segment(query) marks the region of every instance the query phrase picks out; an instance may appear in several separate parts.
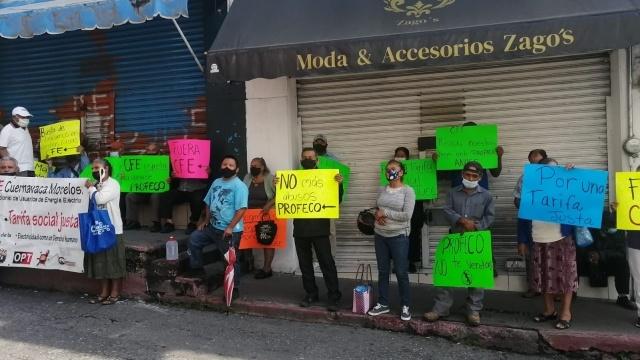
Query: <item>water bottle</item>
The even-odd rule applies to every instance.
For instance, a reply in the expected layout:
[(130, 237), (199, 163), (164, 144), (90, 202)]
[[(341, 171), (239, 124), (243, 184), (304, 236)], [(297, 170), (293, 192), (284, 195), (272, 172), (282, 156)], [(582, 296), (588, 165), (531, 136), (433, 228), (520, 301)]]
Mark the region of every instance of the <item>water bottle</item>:
[(179, 256), (178, 253), (178, 244), (175, 238), (175, 236), (170, 236), (168, 241), (166, 243), (166, 260), (171, 261), (177, 261)]

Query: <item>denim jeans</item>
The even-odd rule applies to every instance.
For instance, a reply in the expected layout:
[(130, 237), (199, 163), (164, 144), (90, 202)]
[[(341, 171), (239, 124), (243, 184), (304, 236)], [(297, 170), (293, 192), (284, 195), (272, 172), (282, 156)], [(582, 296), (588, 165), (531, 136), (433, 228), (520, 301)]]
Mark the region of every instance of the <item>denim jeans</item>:
[[(218, 250), (224, 255), (232, 242), (236, 250), (236, 254), (238, 254), (238, 248), (242, 234), (242, 232), (234, 232), (231, 238), (224, 238), (224, 231), (215, 228), (209, 225), (202, 230), (197, 230), (192, 233), (189, 238), (190, 264), (192, 269), (199, 269), (203, 267), (203, 248), (208, 245), (215, 244)], [(237, 260), (234, 265), (234, 283), (236, 287), (239, 285), (240, 271), (240, 265)]]
[(375, 250), (378, 269), (378, 288), (379, 286), (378, 302), (383, 305), (389, 305), (388, 297), (389, 289), (390, 263), (392, 257), (394, 261), (395, 273), (397, 278), (402, 306), (410, 306), (410, 288), (408, 272), (408, 266), (409, 238), (405, 235), (400, 235), (392, 237), (385, 237), (375, 234)]

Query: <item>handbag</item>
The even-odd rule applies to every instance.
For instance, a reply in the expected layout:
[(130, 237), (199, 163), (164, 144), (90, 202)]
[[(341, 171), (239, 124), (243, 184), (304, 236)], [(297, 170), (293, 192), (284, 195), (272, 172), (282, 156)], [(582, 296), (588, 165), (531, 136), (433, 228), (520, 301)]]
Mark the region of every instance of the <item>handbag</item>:
[(255, 226), (255, 230), (257, 242), (263, 245), (271, 245), (276, 237), (277, 229), (277, 224), (272, 220), (264, 220), (264, 214), (262, 220), (258, 222)]
[(114, 227), (111, 221), (107, 210), (98, 209), (95, 199), (95, 191), (91, 197), (89, 204), (88, 212), (79, 214), (80, 237), (82, 250), (86, 253), (93, 254), (103, 252), (115, 246), (117, 241)]
[(353, 299), (352, 312), (358, 314), (366, 314), (371, 308), (374, 301), (371, 265), (360, 264), (356, 272), (356, 285), (353, 290)]
[(361, 211), (358, 215), (357, 220), (357, 226), (360, 231), (361, 232), (366, 235), (374, 235), (375, 220), (375, 216), (373, 212), (376, 208), (372, 208)]
[(594, 241), (591, 233), (587, 227), (576, 227), (575, 232), (575, 238), (576, 246), (580, 248), (584, 248), (589, 246), (593, 244)]

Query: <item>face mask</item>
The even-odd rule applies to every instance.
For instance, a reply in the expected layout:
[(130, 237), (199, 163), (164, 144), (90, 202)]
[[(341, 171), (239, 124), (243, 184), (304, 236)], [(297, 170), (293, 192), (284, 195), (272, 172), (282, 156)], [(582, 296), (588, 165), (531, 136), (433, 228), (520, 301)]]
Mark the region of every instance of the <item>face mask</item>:
[(400, 178), (400, 171), (398, 170), (388, 170), (386, 176), (389, 181), (392, 181), (397, 179)]
[(236, 173), (236, 170), (234, 170), (227, 168), (222, 168), (221, 170), (221, 174), (223, 178), (229, 178), (233, 177)]
[(92, 173), (92, 177), (99, 182), (101, 182), (104, 180), (106, 173), (104, 169), (100, 167), (99, 171), (93, 171)]
[(18, 174), (15, 172), (10, 172), (12, 173), (6, 173), (0, 175), (9, 176), (15, 176)]
[(117, 152), (111, 152), (110, 151), (109, 156), (114, 157), (119, 157), (119, 152), (115, 151)]
[(316, 152), (319, 155), (323, 155), (326, 153), (327, 145), (315, 144), (313, 144), (313, 148)]
[(607, 228), (607, 233), (612, 234), (616, 233), (617, 232), (617, 228), (609, 228), (608, 230)]
[(394, 160), (397, 161), (404, 161), (407, 159), (404, 157), (394, 157)]
[(304, 159), (300, 161), (301, 165), (304, 169), (314, 169), (316, 166), (316, 161), (311, 159)]
[(27, 118), (19, 118), (17, 122), (16, 122), (19, 127), (26, 128), (29, 124), (30, 120)]
[(462, 182), (463, 186), (468, 189), (473, 189), (477, 187), (479, 183), (479, 181), (470, 181), (464, 178), (463, 177)]
[(255, 177), (261, 174), (262, 173), (262, 169), (257, 167), (250, 167), (250, 174)]

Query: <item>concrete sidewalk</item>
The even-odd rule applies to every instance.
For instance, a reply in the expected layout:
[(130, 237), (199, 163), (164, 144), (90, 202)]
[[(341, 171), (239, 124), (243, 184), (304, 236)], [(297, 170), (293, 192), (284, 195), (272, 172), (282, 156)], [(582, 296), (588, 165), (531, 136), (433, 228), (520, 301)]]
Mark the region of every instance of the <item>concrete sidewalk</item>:
[(632, 358), (640, 359), (640, 330), (632, 326), (636, 316), (634, 311), (626, 310), (609, 301), (579, 298), (574, 302), (572, 328), (564, 331), (555, 330), (552, 323), (538, 324), (530, 319), (542, 309), (542, 298), (524, 299), (517, 293), (498, 291), (487, 291), (485, 299), (485, 309), (482, 313), (482, 326), (473, 329), (464, 324), (464, 301), (467, 291), (461, 290), (456, 292), (456, 302), (449, 318), (434, 324), (423, 321), (421, 315), (433, 306), (434, 287), (426, 285), (412, 285), (412, 306), (413, 320), (409, 323), (399, 320), (399, 301), (396, 284), (392, 283), (390, 293), (392, 314), (374, 317), (352, 314), (351, 309), (353, 281), (340, 279), (343, 296), (338, 313), (330, 313), (325, 310), (323, 302), (326, 298), (322, 278), (316, 278), (321, 292), (320, 303), (310, 308), (300, 308), (297, 303), (304, 297), (300, 276), (276, 274), (271, 278), (257, 281), (250, 275), (242, 276), (240, 288), (240, 297), (229, 310), (222, 301), (222, 288), (218, 289), (212, 293), (194, 298), (183, 296), (164, 296), (159, 299), (164, 302), (202, 304), (220, 311), (229, 311), (254, 315), (296, 320), (378, 328), (393, 331), (404, 331), (427, 336), (440, 336), (456, 341), (491, 348), (526, 353), (578, 352), (583, 355), (604, 353), (621, 355), (630, 354)]

